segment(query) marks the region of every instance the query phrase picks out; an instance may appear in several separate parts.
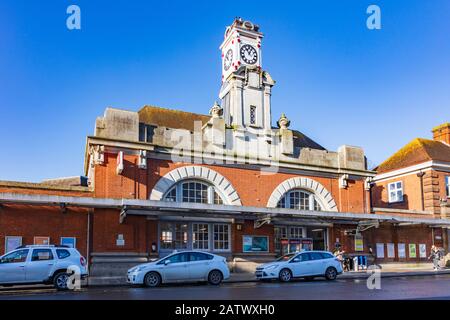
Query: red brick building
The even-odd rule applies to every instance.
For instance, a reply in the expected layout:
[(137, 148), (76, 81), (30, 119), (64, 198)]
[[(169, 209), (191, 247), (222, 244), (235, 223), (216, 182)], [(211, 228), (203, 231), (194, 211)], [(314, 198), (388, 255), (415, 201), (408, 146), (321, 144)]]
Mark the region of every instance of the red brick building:
[[(331, 250), (339, 243), (349, 255), (368, 254), (370, 246), (385, 261), (420, 260), (420, 249), (425, 248), (427, 254), (432, 243), (447, 245), (447, 232), (450, 221), (441, 212), (447, 208), (436, 197), (446, 197), (444, 180), (449, 169), (448, 126), (437, 129), (432, 149), (440, 156), (429, 160), (428, 142), (424, 158), (418, 157), (415, 151), (410, 152), (411, 159), (402, 151), (378, 167), (378, 173), (367, 169), (366, 160), (362, 148), (343, 145), (335, 152), (326, 149), (297, 130), (291, 130), (288, 118), (282, 113), (275, 128), (272, 124), (271, 93), (276, 81), (261, 66), (261, 43), (263, 36), (257, 25), (237, 19), (227, 28), (222, 45), (223, 80), (219, 96), (222, 105), (214, 104), (208, 116), (144, 105), (138, 112), (107, 108), (103, 117), (96, 119), (95, 134), (87, 138), (85, 157), (85, 179), (63, 179), (34, 183), (0, 182), (0, 253), (17, 244), (72, 242), (90, 261), (91, 274), (102, 276), (120, 276), (129, 265), (178, 250), (189, 249), (205, 250), (226, 256), (236, 269), (246, 266), (246, 262), (264, 261), (285, 253), (309, 248)], [(405, 191), (401, 202), (387, 203), (386, 184), (398, 180), (397, 171), (419, 164), (421, 160), (446, 162), (441, 171), (435, 164), (421, 177), (401, 175)], [(417, 255), (402, 255), (403, 243), (407, 252), (411, 243), (416, 245)], [(417, 193), (417, 178), (423, 182), (423, 193)]]

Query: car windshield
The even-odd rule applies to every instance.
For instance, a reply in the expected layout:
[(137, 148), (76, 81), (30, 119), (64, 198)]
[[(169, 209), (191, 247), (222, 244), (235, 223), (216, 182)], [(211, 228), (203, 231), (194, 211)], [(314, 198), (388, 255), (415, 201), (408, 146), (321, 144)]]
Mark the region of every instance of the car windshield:
[(282, 256), (275, 261), (287, 261), (291, 259), (295, 254), (293, 253), (292, 253)]

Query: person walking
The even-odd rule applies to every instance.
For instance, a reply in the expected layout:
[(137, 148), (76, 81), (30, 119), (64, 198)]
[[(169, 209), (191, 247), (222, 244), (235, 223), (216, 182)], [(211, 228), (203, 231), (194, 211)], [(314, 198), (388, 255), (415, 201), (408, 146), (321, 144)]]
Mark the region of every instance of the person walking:
[(430, 257), (429, 255), (428, 259), (432, 259), (434, 271), (436, 271), (440, 269), (439, 263), (441, 258), (441, 251), (434, 245), (432, 245), (431, 250)]
[(345, 265), (344, 267), (344, 256), (343, 256), (345, 252), (345, 250), (344, 252), (340, 246), (339, 246), (334, 253), (334, 255), (340, 262), (344, 270)]

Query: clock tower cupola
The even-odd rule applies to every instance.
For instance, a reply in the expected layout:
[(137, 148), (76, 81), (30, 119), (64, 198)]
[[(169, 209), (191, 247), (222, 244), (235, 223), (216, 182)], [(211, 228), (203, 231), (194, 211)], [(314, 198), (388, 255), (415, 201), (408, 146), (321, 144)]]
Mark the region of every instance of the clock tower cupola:
[(224, 36), (224, 40), (220, 47), (222, 54), (222, 86), (218, 97), (222, 100), (223, 115), (226, 124), (230, 126), (236, 127), (271, 130), (271, 110), (270, 105), (271, 87), (275, 84), (268, 73), (262, 70), (261, 43), (263, 36), (259, 29), (259, 26), (249, 21), (245, 21), (240, 18), (236, 18), (231, 26), (227, 26)]

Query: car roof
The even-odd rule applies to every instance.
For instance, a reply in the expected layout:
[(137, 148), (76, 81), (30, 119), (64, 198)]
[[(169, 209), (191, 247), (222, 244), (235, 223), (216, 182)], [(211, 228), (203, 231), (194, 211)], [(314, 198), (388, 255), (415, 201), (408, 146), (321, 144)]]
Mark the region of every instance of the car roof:
[(58, 248), (71, 249), (75, 249), (66, 245), (22, 245), (18, 247), (14, 250), (28, 248)]

